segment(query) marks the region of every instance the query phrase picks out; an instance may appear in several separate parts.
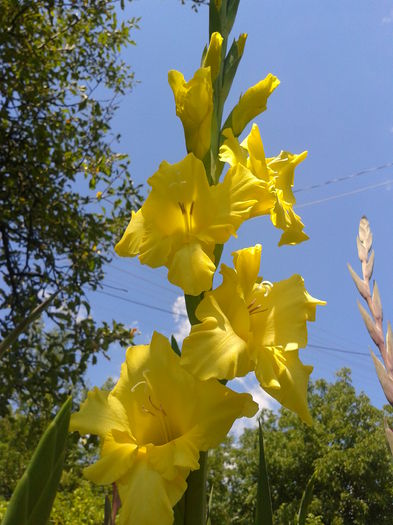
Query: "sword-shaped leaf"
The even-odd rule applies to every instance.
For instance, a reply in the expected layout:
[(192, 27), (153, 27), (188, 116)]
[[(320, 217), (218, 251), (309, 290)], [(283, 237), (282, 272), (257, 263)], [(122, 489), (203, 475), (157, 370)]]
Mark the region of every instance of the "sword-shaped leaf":
[(316, 479), (316, 472), (314, 472), (310, 478), (308, 482), (305, 490), (303, 494), (298, 513), (296, 525), (305, 525), (308, 512), (308, 508), (312, 500), (314, 484)]
[(273, 521), (272, 512), (271, 496), (267, 469), (264, 450), (263, 436), (261, 423), (259, 420), (259, 464), (258, 477), (257, 498), (257, 502), (255, 520), (255, 525), (272, 525)]
[(8, 505), (2, 525), (43, 525), (47, 524), (63, 468), (66, 442), (68, 431), (71, 408), (71, 397), (62, 405), (62, 407), (43, 435), (24, 474), (19, 481)]

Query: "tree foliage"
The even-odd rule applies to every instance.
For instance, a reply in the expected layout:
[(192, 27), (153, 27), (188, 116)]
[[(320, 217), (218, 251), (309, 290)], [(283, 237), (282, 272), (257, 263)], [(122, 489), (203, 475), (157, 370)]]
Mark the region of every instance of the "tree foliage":
[[(349, 370), (340, 371), (335, 383), (329, 384), (324, 380), (318, 380), (310, 387), (309, 400), (314, 424), (311, 428), (303, 424), (296, 415), (284, 409), (277, 415), (267, 410), (262, 411), (266, 458), (270, 481), (275, 524), (293, 524), (304, 489), (313, 472), (317, 472), (312, 501), (309, 508), (308, 525), (390, 524), (393, 510), (393, 466), (384, 437), (383, 424), (383, 412), (372, 406), (364, 394), (357, 395), (352, 385)], [(258, 466), (258, 436), (256, 430), (246, 430), (236, 444), (229, 440), (211, 454), (209, 484), (214, 486), (213, 506), (211, 519), (212, 524), (248, 524), (253, 522)], [(386, 407), (388, 414), (392, 412), (390, 407)]]
[(130, 335), (123, 326), (115, 323), (99, 325), (91, 318), (87, 292), (101, 286), (105, 264), (110, 261), (111, 250), (128, 220), (132, 209), (140, 204), (138, 189), (133, 187), (127, 156), (116, 151), (115, 145), (119, 137), (111, 132), (111, 121), (118, 104), (119, 96), (129, 92), (134, 82), (131, 70), (119, 57), (120, 49), (132, 43), (131, 32), (138, 20), (118, 21), (119, 6), (117, 1), (61, 0), (1, 0), (0, 19), (0, 198), (0, 270), (0, 339), (10, 332), (47, 295), (60, 290), (53, 307), (49, 308), (44, 328), (38, 322), (1, 359), (0, 414), (5, 414), (10, 400), (22, 404), (33, 397), (38, 401), (50, 395), (53, 402), (60, 403), (65, 390), (80, 380), (90, 358), (100, 351), (105, 351), (111, 342), (129, 343)]

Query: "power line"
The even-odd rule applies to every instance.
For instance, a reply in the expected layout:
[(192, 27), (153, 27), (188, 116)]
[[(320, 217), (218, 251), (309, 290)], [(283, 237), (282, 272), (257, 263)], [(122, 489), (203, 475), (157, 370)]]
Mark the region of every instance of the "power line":
[(102, 283), (102, 286), (113, 289), (118, 291), (122, 291), (123, 292), (128, 293), (128, 289), (116, 286), (114, 286), (104, 283)]
[(321, 183), (311, 185), (306, 187), (292, 190), (294, 194), (299, 192), (312, 190), (332, 184), (352, 179), (362, 175), (367, 174), (388, 168), (393, 166), (393, 162), (391, 162), (386, 164), (362, 170), (349, 175), (330, 179)]
[(313, 205), (337, 199), (343, 197), (359, 193), (380, 187), (386, 186), (393, 183), (393, 179), (388, 180), (374, 185), (370, 185), (365, 187), (350, 191), (324, 198), (297, 205), (296, 204), (296, 208), (302, 208)]
[(172, 288), (165, 286), (164, 286), (149, 279), (138, 275), (128, 270), (126, 270), (115, 265), (111, 264), (110, 263), (110, 268), (112, 268), (116, 270), (129, 275), (139, 280), (145, 281), (146, 282), (154, 286), (158, 287), (162, 289), (170, 292), (178, 296), (178, 292)]
[(329, 350), (343, 353), (348, 354), (364, 356), (368, 356), (370, 355), (364, 352), (360, 352), (347, 350), (340, 348), (333, 347), (321, 345), (309, 344), (308, 343), (307, 347), (319, 349)]
[[(107, 292), (97, 290), (96, 293), (98, 293), (122, 300), (126, 302), (147, 308), (155, 310), (172, 315), (172, 317), (175, 313), (169, 310), (156, 306), (150, 304), (144, 303), (137, 301), (121, 296)], [(183, 314), (178, 312), (176, 314), (182, 317), (188, 318), (187, 314)]]
[[(136, 301), (108, 292), (100, 291), (96, 292), (115, 298), (120, 299), (126, 302), (165, 313), (169, 314), (173, 317), (174, 312), (164, 308), (159, 307), (149, 304)], [(310, 343), (306, 347), (312, 348), (329, 350), (343, 353), (355, 355), (368, 356), (369, 354), (362, 352), (357, 352), (329, 346), (319, 345)], [(185, 314), (179, 312), (176, 314), (182, 317), (187, 318), (189, 317)]]

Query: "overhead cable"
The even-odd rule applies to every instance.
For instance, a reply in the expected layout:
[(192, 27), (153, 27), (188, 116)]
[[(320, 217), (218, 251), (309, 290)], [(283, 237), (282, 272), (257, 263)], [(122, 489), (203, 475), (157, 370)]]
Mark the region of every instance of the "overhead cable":
[(300, 204), (296, 204), (296, 209), (302, 208), (321, 203), (337, 199), (343, 197), (359, 193), (380, 187), (386, 186), (393, 183), (393, 178), (378, 184), (371, 185), (347, 192), (342, 193), (328, 197)]
[(315, 184), (302, 188), (294, 189), (292, 193), (297, 193), (299, 192), (312, 190), (332, 184), (345, 181), (350, 180), (359, 176), (367, 174), (388, 168), (393, 166), (393, 161), (382, 165), (362, 170), (346, 176), (338, 177), (330, 179), (321, 183)]

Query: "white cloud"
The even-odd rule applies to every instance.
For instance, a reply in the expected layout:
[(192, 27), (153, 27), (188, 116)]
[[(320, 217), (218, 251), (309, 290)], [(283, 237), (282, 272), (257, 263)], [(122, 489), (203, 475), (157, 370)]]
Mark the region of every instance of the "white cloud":
[[(278, 410), (279, 404), (261, 388), (253, 373), (251, 373), (244, 377), (235, 379), (228, 384), (229, 387), (238, 392), (245, 392), (251, 394), (254, 400), (259, 406), (259, 410), (266, 408), (272, 410)], [(253, 418), (248, 418), (244, 417), (236, 420), (230, 432), (237, 440), (246, 428), (256, 428), (259, 411)]]
[(172, 311), (175, 325), (175, 329), (174, 336), (179, 346), (182, 344), (184, 338), (189, 335), (190, 330), (191, 326), (188, 319), (187, 314), (184, 296), (178, 296), (172, 306)]

